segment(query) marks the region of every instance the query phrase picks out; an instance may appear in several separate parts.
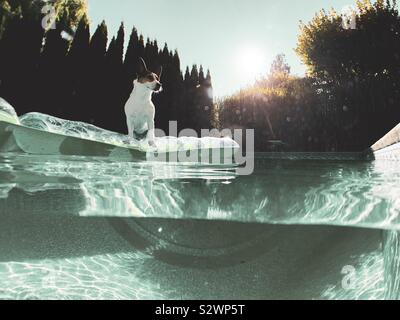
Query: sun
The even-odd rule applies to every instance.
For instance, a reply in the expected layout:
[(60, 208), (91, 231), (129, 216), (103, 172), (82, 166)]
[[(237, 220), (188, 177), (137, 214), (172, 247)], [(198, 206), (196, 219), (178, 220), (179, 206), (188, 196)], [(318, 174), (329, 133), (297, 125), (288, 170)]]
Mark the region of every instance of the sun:
[(236, 71), (238, 79), (237, 79), (241, 86), (245, 86), (250, 85), (259, 77), (267, 72), (268, 57), (266, 52), (260, 48), (255, 46), (242, 46), (237, 52), (235, 60)]

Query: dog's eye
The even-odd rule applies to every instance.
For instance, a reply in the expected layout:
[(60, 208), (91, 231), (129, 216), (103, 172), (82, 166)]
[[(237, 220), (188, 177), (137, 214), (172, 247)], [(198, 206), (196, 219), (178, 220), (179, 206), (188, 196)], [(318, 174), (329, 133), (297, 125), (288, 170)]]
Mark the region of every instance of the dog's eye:
[(148, 80), (153, 81), (154, 79), (153, 75), (149, 75), (147, 78)]

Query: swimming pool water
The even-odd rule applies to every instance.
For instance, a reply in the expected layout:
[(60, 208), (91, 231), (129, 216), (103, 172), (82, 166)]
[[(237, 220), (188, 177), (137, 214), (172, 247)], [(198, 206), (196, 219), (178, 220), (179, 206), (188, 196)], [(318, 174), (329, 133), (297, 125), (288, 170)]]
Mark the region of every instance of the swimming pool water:
[(42, 156), (1, 154), (0, 162), (0, 298), (21, 299), (230, 299), (386, 299), (397, 298), (398, 284), (398, 243), (397, 232), (400, 227), (400, 177), (399, 164), (393, 161), (331, 160), (293, 160), (267, 159), (263, 154), (257, 155), (255, 172), (249, 176), (238, 176), (235, 167), (221, 166), (118, 161), (102, 158)]

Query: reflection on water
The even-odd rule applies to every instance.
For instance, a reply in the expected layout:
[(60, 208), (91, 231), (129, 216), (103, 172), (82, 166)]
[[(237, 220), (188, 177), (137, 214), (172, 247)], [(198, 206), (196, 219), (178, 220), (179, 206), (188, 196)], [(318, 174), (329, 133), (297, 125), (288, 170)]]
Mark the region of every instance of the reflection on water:
[[(252, 176), (236, 176), (235, 168), (168, 164), (117, 162), (104, 159), (82, 159), (78, 157), (60, 158), (45, 158), (26, 156), (2, 156), (0, 166), (1, 183), (0, 188), (2, 210), (18, 210), (27, 205), (38, 212), (47, 212), (49, 207), (56, 207), (58, 212), (66, 211), (70, 214), (85, 216), (181, 218), (187, 218), (285, 224), (322, 224), (390, 229), (400, 229), (400, 183), (400, 173), (397, 162), (383, 161), (370, 162), (310, 161), (282, 161), (276, 160), (264, 161)], [(43, 197), (43, 191), (57, 193), (57, 197)], [(22, 189), (25, 193), (15, 192)]]
[[(0, 289), (0, 299), (44, 299), (49, 300), (58, 299), (167, 299), (168, 291), (161, 292), (159, 286), (145, 278), (146, 273), (140, 268), (148, 257), (139, 253), (118, 253), (118, 254), (56, 260), (43, 260), (39, 262), (16, 262), (0, 263), (1, 284)], [(128, 268), (128, 264), (131, 268), (135, 267), (136, 271), (132, 273)]]
[[(238, 176), (234, 167), (174, 164), (118, 162), (103, 158), (55, 157), (3, 154), (0, 158), (0, 214), (3, 220), (0, 251), (0, 298), (80, 298), (84, 299), (103, 298), (123, 299), (166, 298), (279, 298), (368, 299), (399, 298), (388, 292), (398, 292), (398, 253), (393, 231), (386, 232), (384, 251), (379, 250), (381, 229), (400, 230), (400, 172), (398, 163), (387, 161), (320, 161), (256, 160), (256, 172), (250, 176)], [(343, 289), (341, 269), (347, 265), (354, 266), (359, 277), (353, 290)], [(317, 227), (313, 229), (308, 225), (325, 225), (338, 227)], [(46, 286), (42, 282), (50, 277), (53, 282)], [(222, 278), (226, 289), (221, 289)], [(194, 285), (202, 288), (196, 292)], [(363, 230), (348, 227), (369, 228)]]

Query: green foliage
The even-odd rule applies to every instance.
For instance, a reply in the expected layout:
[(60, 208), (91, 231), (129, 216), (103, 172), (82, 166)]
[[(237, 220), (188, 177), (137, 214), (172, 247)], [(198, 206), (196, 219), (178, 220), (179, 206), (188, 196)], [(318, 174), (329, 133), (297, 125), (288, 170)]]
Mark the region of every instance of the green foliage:
[(397, 76), (399, 71), (397, 67), (400, 62), (400, 22), (396, 4), (396, 1), (387, 1), (379, 0), (372, 4), (369, 0), (357, 1), (357, 9), (355, 13), (355, 29), (349, 29), (343, 28), (344, 17), (334, 11), (328, 12), (321, 10), (309, 24), (302, 24), (296, 50), (303, 62), (307, 66), (309, 75), (322, 80), (336, 81), (359, 78), (370, 78), (380, 76)]
[(1, 0), (0, 3), (0, 38), (2, 37), (6, 23), (9, 18), (11, 15), (11, 8), (8, 2), (4, 0)]
[(42, 10), (46, 4), (53, 5), (56, 13), (56, 23), (60, 23), (62, 29), (70, 33), (74, 33), (81, 19), (87, 16), (87, 0), (52, 0), (45, 2), (41, 0), (0, 0), (0, 37), (8, 21), (13, 16), (37, 21), (41, 21), (44, 17)]
[(278, 54), (275, 59), (272, 63), (270, 73), (272, 74), (276, 74), (280, 73), (285, 74), (290, 74), (291, 69), (289, 65), (285, 62), (285, 55), (283, 54)]
[[(68, 119), (85, 121), (109, 129), (126, 133), (126, 124), (123, 107), (132, 90), (137, 68), (139, 57), (144, 57), (150, 69), (156, 71), (161, 64), (164, 69), (162, 79), (164, 91), (154, 97), (157, 110), (156, 126), (168, 132), (168, 120), (177, 120), (181, 130), (188, 123), (192, 123), (195, 129), (211, 127), (210, 111), (214, 100), (210, 94), (212, 87), (210, 74), (200, 85), (197, 67), (192, 70), (196, 76), (185, 86), (182, 75), (179, 54), (169, 50), (167, 45), (160, 51), (157, 41), (148, 39), (145, 45), (142, 37), (133, 27), (126, 53), (125, 48), (125, 31), (123, 23), (108, 45), (108, 31), (106, 23), (102, 21), (91, 38), (89, 22), (86, 13), (86, 1), (74, 0), (53, 0), (57, 13), (56, 29), (43, 30), (41, 9), (43, 3), (39, 0), (0, 0), (0, 95), (15, 105), (20, 114), (30, 111), (37, 111)], [(203, 113), (204, 105), (209, 109)], [(198, 119), (190, 122), (186, 119)], [(66, 36), (65, 31), (73, 36)]]
[(271, 73), (259, 80), (253, 85), (222, 101), (218, 105), (219, 109), (218, 120), (223, 128), (250, 128), (255, 129), (256, 136), (255, 143), (256, 150), (261, 151), (271, 150), (269, 141), (276, 140), (284, 141), (289, 146), (290, 150), (299, 151), (321, 150), (325, 148), (322, 137), (315, 138), (313, 133), (320, 121), (316, 120), (321, 116), (319, 110), (315, 107), (318, 102), (318, 97), (314, 92), (311, 80), (292, 76), (289, 72), (290, 68), (286, 63), (283, 55), (278, 55), (271, 67)]
[(49, 3), (53, 3), (57, 14), (58, 18), (65, 16), (68, 23), (69, 27), (75, 27), (80, 23), (81, 19), (86, 17), (88, 8), (87, 7), (87, 0), (53, 0)]
[[(304, 63), (307, 67), (309, 76), (314, 78), (316, 90), (320, 90), (325, 102), (324, 106), (338, 129), (331, 136), (342, 136), (341, 143), (345, 149), (356, 148), (366, 148), (400, 121), (399, 111), (394, 104), (400, 97), (400, 20), (396, 1), (386, 1), (380, 0), (373, 2), (365, 0), (356, 2), (356, 8), (353, 14), (355, 21), (355, 28), (343, 28), (343, 22), (345, 17), (334, 12), (320, 11), (310, 23), (301, 25), (301, 29), (296, 50)], [(347, 139), (351, 134), (354, 139)]]
[(281, 140), (288, 144), (289, 150), (314, 151), (359, 151), (364, 150), (400, 122), (400, 110), (397, 104), (400, 99), (400, 20), (396, 2), (379, 0), (374, 2), (365, 0), (356, 2), (356, 8), (353, 14), (355, 21), (355, 28), (346, 28), (346, 17), (335, 12), (322, 10), (307, 24), (301, 23), (296, 51), (308, 69), (308, 78), (299, 78), (290, 76), (290, 69), (284, 61), (284, 55), (279, 55), (272, 64), (270, 74), (251, 87), (219, 103), (219, 120), (222, 126), (252, 128), (256, 128), (256, 149), (261, 150), (269, 150), (268, 140)]

